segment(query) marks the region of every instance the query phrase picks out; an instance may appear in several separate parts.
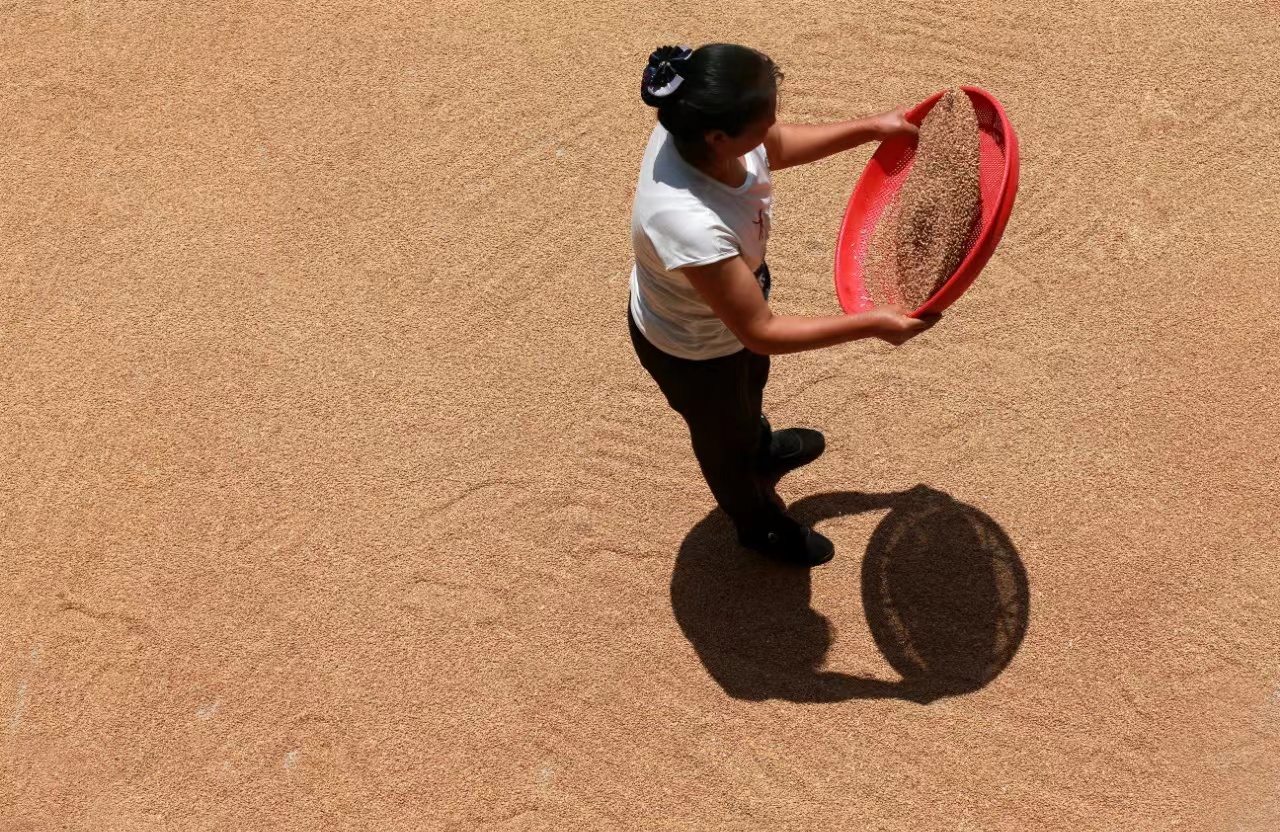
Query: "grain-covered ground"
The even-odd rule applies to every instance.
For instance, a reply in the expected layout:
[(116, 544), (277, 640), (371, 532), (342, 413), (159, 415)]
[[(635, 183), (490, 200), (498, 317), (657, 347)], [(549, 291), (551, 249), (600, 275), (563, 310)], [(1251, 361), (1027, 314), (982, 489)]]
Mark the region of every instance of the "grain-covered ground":
[[(7, 830), (1268, 830), (1280, 828), (1280, 495), (1277, 229), (1280, 225), (1280, 6), (1273, 2), (811, 2), (170, 3), (0, 2), (0, 745), (0, 828)], [(935, 329), (899, 350), (867, 342), (775, 360), (765, 403), (773, 423), (821, 427), (829, 451), (779, 489), (836, 542), (837, 559), (809, 574), (770, 568), (729, 545), (679, 423), (633, 356), (625, 331), (629, 200), (652, 114), (638, 99), (640, 70), (655, 45), (743, 41), (769, 52), (783, 68), (782, 119), (808, 122), (864, 116), (964, 82), (988, 88), (1006, 107), (1023, 143), (1022, 189), (1004, 240), (984, 274)], [(833, 314), (832, 251), (845, 201), (871, 147), (777, 175), (771, 258), (777, 311)], [(981, 680), (970, 693), (900, 682), (899, 670), (923, 664)]]

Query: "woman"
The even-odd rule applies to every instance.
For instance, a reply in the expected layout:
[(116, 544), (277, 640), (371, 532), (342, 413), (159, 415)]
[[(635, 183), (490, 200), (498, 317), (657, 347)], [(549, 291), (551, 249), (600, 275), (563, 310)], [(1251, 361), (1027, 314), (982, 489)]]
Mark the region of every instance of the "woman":
[(809, 126), (776, 124), (777, 84), (782, 75), (766, 54), (735, 44), (709, 44), (696, 49), (666, 46), (652, 53), (642, 79), (642, 100), (657, 109), (658, 121), (645, 152), (633, 207), (632, 234), (635, 262), (631, 280), (629, 330), (639, 360), (686, 423), (701, 470), (718, 504), (734, 522), (740, 543), (767, 556), (808, 567), (827, 562), (835, 552), (830, 540), (790, 518), (774, 488), (781, 475), (820, 456), (825, 446), (821, 432), (801, 428), (773, 431), (761, 411), (770, 355), (815, 349), (873, 336), (897, 346), (930, 327), (937, 319), (913, 319), (902, 308), (882, 308), (861, 314), (809, 317), (772, 315), (767, 304), (772, 280), (764, 257), (773, 207), (770, 171), (813, 161), (858, 145), (916, 131), (900, 110), (857, 121)]

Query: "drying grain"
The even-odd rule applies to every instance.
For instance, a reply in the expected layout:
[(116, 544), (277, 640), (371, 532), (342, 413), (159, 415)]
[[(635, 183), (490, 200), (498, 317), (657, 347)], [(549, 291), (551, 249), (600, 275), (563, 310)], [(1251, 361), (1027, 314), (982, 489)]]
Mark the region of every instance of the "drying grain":
[(864, 282), (875, 305), (880, 306), (905, 304), (898, 276), (896, 246), (901, 203), (900, 190), (884, 208), (873, 230), (863, 265)]
[(867, 288), (877, 305), (900, 304), (917, 309), (947, 281), (964, 258), (980, 202), (980, 152), (977, 116), (971, 100), (962, 90), (949, 90), (926, 116), (922, 123), (914, 163), (899, 193), (885, 209), (869, 243), (864, 269)]

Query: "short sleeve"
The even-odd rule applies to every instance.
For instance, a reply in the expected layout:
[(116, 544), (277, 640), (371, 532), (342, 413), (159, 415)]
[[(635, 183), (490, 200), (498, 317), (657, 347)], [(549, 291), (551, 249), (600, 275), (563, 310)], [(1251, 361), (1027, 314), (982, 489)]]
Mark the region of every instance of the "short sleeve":
[(708, 264), (740, 254), (738, 241), (730, 229), (711, 211), (664, 210), (655, 213), (643, 224), (643, 228), (665, 268), (670, 271), (684, 267)]
[(756, 148), (752, 152), (759, 166), (759, 169), (767, 174), (770, 170), (767, 148), (763, 143)]

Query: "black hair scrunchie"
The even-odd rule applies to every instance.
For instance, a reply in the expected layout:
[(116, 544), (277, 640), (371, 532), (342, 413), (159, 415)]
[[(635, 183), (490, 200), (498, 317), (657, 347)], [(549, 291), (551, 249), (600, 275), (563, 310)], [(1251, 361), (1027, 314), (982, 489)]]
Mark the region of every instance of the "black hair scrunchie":
[(648, 64), (644, 72), (641, 89), (641, 97), (647, 105), (656, 107), (667, 97), (674, 93), (684, 80), (677, 66), (688, 60), (693, 54), (692, 48), (681, 46), (661, 46), (650, 55)]

